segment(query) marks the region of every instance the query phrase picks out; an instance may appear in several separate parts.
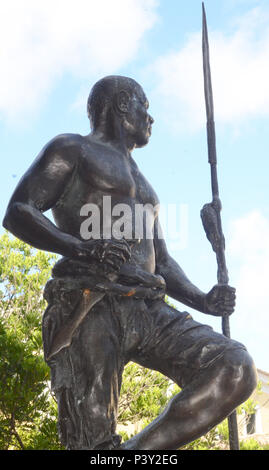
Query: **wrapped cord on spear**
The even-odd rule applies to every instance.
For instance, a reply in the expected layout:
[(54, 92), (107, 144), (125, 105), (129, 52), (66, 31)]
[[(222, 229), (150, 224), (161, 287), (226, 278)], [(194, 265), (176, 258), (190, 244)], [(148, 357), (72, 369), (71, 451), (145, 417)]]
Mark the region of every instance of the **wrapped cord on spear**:
[[(204, 205), (201, 211), (201, 218), (207, 237), (211, 244), (213, 250), (216, 254), (218, 269), (217, 274), (218, 284), (228, 285), (229, 281), (228, 273), (225, 256), (225, 240), (222, 229), (221, 214), (222, 207), (219, 195), (218, 179), (217, 174), (217, 164), (216, 141), (214, 115), (213, 97), (209, 55), (209, 48), (207, 26), (204, 3), (202, 3), (203, 19), (203, 35), (202, 39), (203, 59), (204, 87), (207, 121), (208, 160), (210, 165), (211, 171), (212, 202)], [(239, 444), (237, 424), (236, 411), (228, 416), (229, 438), (230, 450), (239, 450)], [(222, 316), (222, 330), (224, 335), (230, 338), (230, 331), (229, 316)]]

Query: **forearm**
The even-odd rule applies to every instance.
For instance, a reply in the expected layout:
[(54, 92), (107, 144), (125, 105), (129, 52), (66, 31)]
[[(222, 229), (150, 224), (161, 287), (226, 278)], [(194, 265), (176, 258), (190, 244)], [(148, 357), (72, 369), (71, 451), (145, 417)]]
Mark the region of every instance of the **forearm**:
[(72, 236), (59, 230), (54, 224), (37, 209), (29, 204), (19, 203), (13, 203), (8, 209), (2, 225), (18, 238), (38, 249), (53, 252), (65, 256), (71, 257), (75, 250), (75, 246), (79, 243), (79, 240)]
[(157, 273), (161, 275), (165, 279), (166, 285), (166, 289), (167, 295), (184, 304), (198, 311), (205, 312), (205, 300), (206, 294), (204, 293), (193, 284), (191, 282), (177, 263), (169, 256), (168, 256), (166, 260), (157, 266)]

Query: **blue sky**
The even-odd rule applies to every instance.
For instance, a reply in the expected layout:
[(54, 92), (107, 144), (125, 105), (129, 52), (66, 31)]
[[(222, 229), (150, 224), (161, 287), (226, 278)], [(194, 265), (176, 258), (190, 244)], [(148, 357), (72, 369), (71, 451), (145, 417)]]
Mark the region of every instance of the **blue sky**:
[[(1, 3), (0, 25), (1, 61), (0, 90), (1, 192), (0, 217), (2, 221), (7, 203), (19, 179), (48, 140), (58, 134), (70, 131), (84, 135), (90, 131), (86, 111), (86, 101), (91, 87), (102, 75), (117, 74), (129, 76), (141, 83), (150, 101), (150, 111), (155, 120), (151, 141), (146, 148), (134, 151), (134, 156), (142, 171), (151, 182), (164, 205), (175, 204), (187, 215), (187, 221), (179, 218), (179, 228), (184, 231), (184, 241), (178, 249), (167, 239), (170, 251), (192, 281), (206, 292), (216, 283), (216, 260), (201, 225), (200, 208), (211, 199), (210, 172), (207, 157), (201, 47), (201, 2), (197, 0), (182, 1), (176, 0), (102, 0), (51, 1), (11, 0)], [(269, 120), (269, 7), (268, 1), (248, 0), (206, 0), (205, 4), (208, 24), (215, 112), (220, 193), (223, 206), (222, 214), (230, 283), (237, 288), (237, 308), (231, 319), (232, 337), (245, 343), (259, 368), (269, 371), (268, 337), (269, 325), (269, 300), (267, 295), (269, 274), (268, 138)], [(221, 328), (219, 319), (192, 312), (195, 319), (212, 325), (218, 332)], [(177, 303), (180, 310), (186, 308)]]

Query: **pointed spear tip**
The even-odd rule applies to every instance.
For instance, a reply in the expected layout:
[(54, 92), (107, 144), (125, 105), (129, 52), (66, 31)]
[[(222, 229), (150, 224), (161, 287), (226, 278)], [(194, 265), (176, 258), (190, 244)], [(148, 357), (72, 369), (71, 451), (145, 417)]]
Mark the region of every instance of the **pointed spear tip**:
[(206, 15), (204, 2), (202, 2), (202, 8), (203, 24), (203, 28), (207, 27), (206, 26)]

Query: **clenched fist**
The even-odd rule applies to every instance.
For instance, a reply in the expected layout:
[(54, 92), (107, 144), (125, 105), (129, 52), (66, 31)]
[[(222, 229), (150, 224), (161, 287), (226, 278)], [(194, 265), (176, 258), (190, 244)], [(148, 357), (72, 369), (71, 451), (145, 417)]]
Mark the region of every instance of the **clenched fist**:
[(220, 285), (215, 285), (205, 297), (205, 308), (204, 306), (205, 313), (216, 316), (228, 316), (232, 314), (234, 310), (235, 306), (236, 292), (235, 288), (231, 287), (227, 285), (223, 285), (219, 284)]

